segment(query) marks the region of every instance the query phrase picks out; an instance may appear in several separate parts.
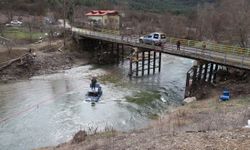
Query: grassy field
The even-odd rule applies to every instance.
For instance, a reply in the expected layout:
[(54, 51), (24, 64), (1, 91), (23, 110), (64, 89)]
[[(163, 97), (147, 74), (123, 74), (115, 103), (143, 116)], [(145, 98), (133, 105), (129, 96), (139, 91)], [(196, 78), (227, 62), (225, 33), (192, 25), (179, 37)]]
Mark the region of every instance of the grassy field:
[(39, 37), (44, 35), (43, 33), (34, 31), (34, 33), (32, 30), (31, 34), (28, 29), (29, 28), (21, 27), (7, 27), (4, 31), (3, 33), (4, 37), (15, 40), (35, 41), (39, 39)]

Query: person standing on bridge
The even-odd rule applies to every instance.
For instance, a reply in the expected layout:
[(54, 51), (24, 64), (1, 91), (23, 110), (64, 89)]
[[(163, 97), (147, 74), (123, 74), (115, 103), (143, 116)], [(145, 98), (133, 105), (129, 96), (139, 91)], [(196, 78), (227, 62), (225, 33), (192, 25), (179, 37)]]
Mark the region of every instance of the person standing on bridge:
[(177, 49), (178, 50), (180, 50), (180, 47), (181, 43), (179, 39), (176, 43)]

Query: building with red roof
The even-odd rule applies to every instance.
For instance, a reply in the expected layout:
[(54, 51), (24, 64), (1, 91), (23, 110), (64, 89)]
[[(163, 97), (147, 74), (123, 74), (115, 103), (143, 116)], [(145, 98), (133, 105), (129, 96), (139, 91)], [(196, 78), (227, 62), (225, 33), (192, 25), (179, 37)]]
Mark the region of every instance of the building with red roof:
[(120, 27), (120, 16), (118, 12), (119, 11), (113, 10), (93, 10), (85, 14), (88, 18), (88, 20), (92, 26), (96, 27), (112, 29), (118, 30)]

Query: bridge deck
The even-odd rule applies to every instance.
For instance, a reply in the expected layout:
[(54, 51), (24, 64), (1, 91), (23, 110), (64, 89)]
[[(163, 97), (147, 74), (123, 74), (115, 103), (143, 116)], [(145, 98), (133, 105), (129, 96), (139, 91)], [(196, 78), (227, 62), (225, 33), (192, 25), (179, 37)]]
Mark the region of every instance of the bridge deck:
[(158, 51), (164, 53), (182, 57), (189, 58), (197, 60), (200, 60), (207, 61), (228, 66), (236, 67), (237, 68), (250, 70), (250, 59), (249, 55), (246, 55), (246, 53), (240, 54), (236, 53), (222, 52), (210, 50), (208, 49), (204, 50), (200, 48), (197, 48), (185, 46), (181, 46), (181, 50), (177, 50), (176, 47), (175, 42), (170, 40), (162, 47), (139, 43), (138, 36), (137, 38), (133, 38), (124, 36), (105, 33), (93, 31), (85, 29), (75, 28), (73, 27), (71, 28), (72, 32), (84, 37), (102, 40), (117, 43), (131, 46), (141, 48), (149, 49), (154, 51)]

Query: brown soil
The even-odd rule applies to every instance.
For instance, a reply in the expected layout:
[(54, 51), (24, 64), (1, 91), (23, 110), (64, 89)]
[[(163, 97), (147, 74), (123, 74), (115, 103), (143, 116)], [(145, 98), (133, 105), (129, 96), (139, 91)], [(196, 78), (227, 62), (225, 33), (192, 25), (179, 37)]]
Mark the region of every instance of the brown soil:
[(99, 133), (85, 137), (83, 142), (77, 143), (72, 143), (72, 142), (61, 144), (56, 147), (52, 147), (42, 148), (41, 150), (73, 150), (114, 149), (151, 149), (174, 150), (191, 150), (195, 149), (200, 150), (217, 150), (226, 149), (231, 150), (235, 149), (248, 150), (250, 146), (250, 129), (244, 129), (243, 126), (245, 126), (250, 116), (250, 98), (242, 100), (236, 99), (226, 102), (221, 103), (215, 98), (206, 100), (198, 101), (179, 108), (171, 113), (161, 118), (152, 124), (152, 126), (145, 129), (135, 131), (128, 133), (123, 133), (112, 131)]
[[(46, 44), (39, 44), (35, 46), (32, 47), (33, 53), (34, 51), (37, 55), (33, 57), (31, 53), (30, 53), (29, 57), (25, 57), (18, 61), (10, 65), (4, 69), (0, 71), (0, 80), (10, 80), (27, 79), (34, 75), (38, 75), (58, 72), (58, 70), (62, 70), (69, 69), (73, 66), (75, 65), (79, 65), (88, 63), (88, 54), (83, 53), (83, 52), (72, 51), (66, 50), (68, 51), (63, 51), (60, 49), (62, 44), (60, 40), (56, 41), (49, 46)], [(21, 48), (16, 48), (9, 53), (9, 51), (5, 51), (1, 52), (0, 59), (1, 64), (0, 67), (5, 65), (9, 63), (8, 62), (25, 54), (29, 54), (29, 49), (24, 47), (19, 47)], [(68, 44), (68, 48), (73, 48), (72, 47), (69, 42)]]

